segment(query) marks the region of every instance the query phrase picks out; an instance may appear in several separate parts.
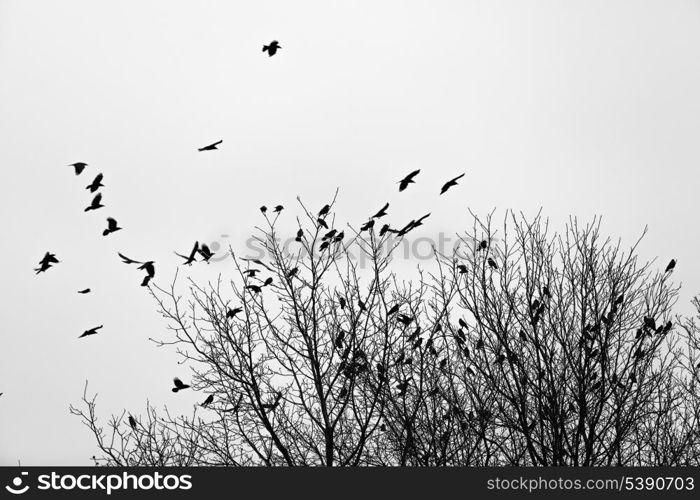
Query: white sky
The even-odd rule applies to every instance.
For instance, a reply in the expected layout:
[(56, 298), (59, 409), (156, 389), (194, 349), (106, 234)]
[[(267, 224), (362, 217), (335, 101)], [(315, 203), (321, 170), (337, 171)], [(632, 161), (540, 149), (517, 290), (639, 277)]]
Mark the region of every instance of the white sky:
[[(170, 403), (187, 409), (200, 395), (172, 395), (170, 385), (173, 375), (188, 376), (169, 350), (157, 348), (146, 339), (166, 335), (165, 325), (139, 283), (142, 274), (119, 263), (115, 252), (158, 261), (156, 283), (167, 284), (177, 262), (171, 250), (187, 251), (195, 239), (212, 242), (217, 239), (240, 249), (259, 217), (260, 204), (294, 206), (297, 194), (311, 207), (321, 207), (340, 185), (339, 217), (358, 222), (390, 200), (390, 213), (402, 222), (431, 210), (430, 231), (458, 231), (468, 226), (467, 207), (479, 213), (512, 208), (533, 214), (541, 207), (557, 228), (572, 214), (586, 220), (601, 213), (605, 232), (630, 244), (648, 223), (650, 232), (641, 249), (644, 258), (679, 259), (676, 278), (684, 283), (683, 308), (700, 287), (696, 215), (700, 141), (700, 2), (691, 0), (625, 1), (328, 1), (62, 1), (0, 0), (0, 225), (2, 232), (0, 323), (0, 435), (0, 465), (86, 464), (94, 451), (92, 438), (67, 408), (78, 401), (86, 378), (99, 394), (98, 409), (103, 418), (124, 407), (138, 414), (148, 397), (157, 407)], [(84, 214), (90, 198), (84, 188), (98, 171), (105, 173), (104, 209)], [(31, 271), (46, 250), (54, 251), (63, 262), (40, 277)], [(422, 168), (417, 184), (399, 196), (394, 182), (414, 168)], [(438, 199), (440, 184), (465, 170), (460, 187)], [(125, 229), (105, 239), (101, 235), (106, 216), (114, 216)], [(276, 38), (284, 48), (272, 59), (263, 54), (261, 46)], [(220, 152), (198, 153), (195, 148), (223, 138)], [(100, 336), (76, 340), (82, 330), (104, 323)], [(77, 179), (67, 163), (88, 162), (89, 168)], [(226, 268), (221, 263), (201, 272), (207, 278)], [(85, 286), (94, 289), (87, 297), (74, 293)]]

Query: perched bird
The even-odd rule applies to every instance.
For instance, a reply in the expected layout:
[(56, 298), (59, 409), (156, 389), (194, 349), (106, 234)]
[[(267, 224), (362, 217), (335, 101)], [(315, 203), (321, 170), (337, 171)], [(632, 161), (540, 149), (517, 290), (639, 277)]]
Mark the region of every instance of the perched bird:
[(376, 214), (371, 217), (374, 218), (379, 218), (384, 217), (387, 213), (387, 209), (389, 208), (390, 204), (387, 202)]
[(142, 288), (143, 287), (147, 286), (152, 278), (150, 275), (145, 275), (141, 283)]
[(176, 376), (173, 380), (174, 387), (172, 388), (172, 392), (176, 393), (180, 391), (191, 387), (188, 385), (184, 383), (177, 377)]
[(284, 208), (282, 205), (278, 205), (274, 207), (274, 212), (277, 213), (281, 212)]
[(320, 218), (322, 218), (326, 216), (330, 211), (330, 206), (327, 204), (322, 207), (323, 208), (319, 211), (318, 216)]
[(464, 177), (465, 173), (462, 174), (450, 180), (443, 185), (441, 189), (440, 195), (444, 194), (447, 190), (454, 186), (458, 185), (457, 181), (461, 178)]
[(33, 269), (38, 274), (44, 272), (51, 268), (53, 263), (60, 263), (57, 259), (55, 254), (48, 252), (46, 252), (44, 256), (39, 263), (40, 267)]
[(360, 230), (361, 232), (369, 230), (373, 228), (375, 222), (374, 219), (372, 219), (370, 220), (361, 226)]
[(399, 188), (399, 192), (400, 192), (406, 189), (410, 183), (414, 183), (414, 177), (418, 175), (420, 171), (420, 169), (419, 169), (412, 172), (398, 182), (400, 184)]
[(271, 57), (275, 55), (277, 51), (277, 50), (282, 48), (277, 40), (274, 40), (267, 45), (263, 45), (262, 51), (264, 52), (268, 52), (268, 56)]
[(204, 147), (198, 149), (199, 152), (206, 151), (215, 150), (219, 149), (216, 147), (224, 141), (220, 140), (219, 141)]
[(98, 333), (97, 330), (103, 328), (103, 325), (98, 326), (85, 331), (77, 338), (82, 338), (87, 336), (94, 335)]
[(137, 426), (137, 422), (133, 416), (129, 415), (128, 420), (130, 427), (134, 430), (136, 430)]
[(155, 272), (154, 261), (147, 261), (140, 264), (143, 264), (139, 266), (137, 269), (146, 271), (147, 275), (152, 278), (155, 276)]
[(487, 249), (488, 244), (486, 240), (482, 240), (479, 245), (478, 247), (478, 251), (485, 250)]
[(387, 312), (387, 316), (389, 316), (397, 312), (398, 312), (400, 305), (398, 304), (396, 304), (390, 308)]
[(380, 230), (379, 235), (380, 236), (384, 236), (384, 234), (390, 230), (390, 228), (389, 224), (384, 224)]
[(206, 407), (212, 403), (214, 399), (214, 395), (212, 394), (211, 394), (199, 405), (202, 407)]
[(199, 253), (202, 257), (205, 262), (209, 263), (209, 260), (213, 257), (214, 253), (209, 249), (208, 245), (204, 244), (201, 244), (198, 250)]
[(298, 272), (298, 267), (294, 267), (287, 272), (286, 275), (287, 278), (291, 278), (297, 274)]
[(83, 210), (86, 212), (91, 210), (95, 210), (103, 207), (105, 206), (101, 204), (102, 195), (101, 193), (97, 193), (93, 199), (90, 205)]
[(300, 243), (304, 235), (304, 233), (302, 229), (299, 229), (297, 232), (295, 240)]
[(334, 242), (336, 242), (337, 243), (342, 241), (345, 235), (344, 236), (344, 231), (339, 232), (334, 238)]
[(343, 297), (339, 297), (339, 305), (341, 309), (344, 309), (346, 305), (346, 299)]
[(245, 287), (255, 293), (261, 293), (262, 289), (260, 286), (256, 285), (248, 285)]
[(667, 266), (665, 270), (665, 273), (671, 272), (675, 267), (676, 265), (676, 260), (674, 259), (672, 259)]
[(235, 317), (238, 314), (244, 310), (240, 307), (237, 307), (233, 309), (228, 309), (226, 316), (226, 317), (230, 319)]
[(267, 211), (267, 207), (263, 205), (263, 206), (260, 207), (260, 210), (264, 215)]
[(487, 261), (489, 266), (493, 269), (498, 270), (498, 267), (496, 263), (493, 258), (489, 257)]
[(77, 292), (80, 294), (85, 294), (90, 293), (91, 289), (89, 288), (84, 289)]
[(117, 222), (114, 218), (108, 217), (107, 220), (107, 228), (102, 232), (103, 236), (106, 236), (114, 232), (118, 231), (122, 229), (121, 227), (118, 227)]
[(262, 286), (267, 286), (273, 283), (273, 278), (272, 277), (268, 277), (264, 282)]
[(92, 193), (96, 192), (100, 187), (104, 187), (104, 186), (101, 182), (103, 178), (103, 174), (99, 173), (92, 182), (92, 183), (86, 186), (86, 189), (90, 191)]
[(461, 318), (459, 318), (458, 322), (460, 326), (461, 327), (468, 330), (468, 326), (466, 322)]
[(196, 241), (189, 255), (187, 256), (182, 255), (176, 252), (174, 253), (178, 256), (184, 259), (186, 259), (185, 260), (184, 264), (189, 265), (191, 265), (194, 261), (195, 263), (195, 257), (199, 250), (199, 243)]
[(329, 231), (322, 237), (322, 240), (326, 240), (332, 238), (337, 234), (337, 230), (335, 229), (333, 229)]
[(319, 225), (320, 226), (324, 228), (324, 229), (328, 229), (329, 228), (327, 224), (324, 219), (320, 218), (318, 218), (317, 221)]
[(461, 264), (457, 266), (457, 268), (460, 274), (466, 274), (468, 271), (467, 266), (463, 264)]
[(78, 162), (68, 165), (74, 167), (75, 173), (75, 175), (80, 175), (87, 165), (86, 163), (82, 162)]

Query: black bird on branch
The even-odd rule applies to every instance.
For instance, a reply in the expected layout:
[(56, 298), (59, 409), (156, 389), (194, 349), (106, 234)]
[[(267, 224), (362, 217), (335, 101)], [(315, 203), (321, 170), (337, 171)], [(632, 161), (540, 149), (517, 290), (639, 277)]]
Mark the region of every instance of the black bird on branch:
[(90, 293), (91, 289), (89, 288), (84, 289), (77, 292), (80, 294), (85, 294)]
[(441, 189), (440, 195), (444, 194), (447, 190), (454, 186), (458, 185), (457, 181), (461, 178), (464, 177), (465, 173), (462, 174), (450, 180), (443, 185)]
[(106, 236), (114, 232), (121, 230), (122, 228), (118, 226), (117, 222), (114, 218), (108, 217), (107, 220), (107, 228), (102, 232), (103, 236)]
[(384, 224), (380, 230), (379, 235), (380, 237), (387, 233), (391, 229), (389, 225), (390, 224)]
[(211, 394), (199, 405), (202, 407), (206, 407), (211, 404), (214, 400), (214, 396), (215, 395)]
[(207, 244), (201, 244), (198, 250), (198, 252), (202, 257), (205, 262), (209, 263), (209, 261), (213, 256), (215, 253), (210, 250)]
[(257, 294), (261, 293), (262, 289), (260, 286), (250, 284), (252, 285), (247, 285), (246, 288)]
[(101, 182), (103, 178), (103, 174), (99, 173), (92, 182), (92, 183), (86, 186), (86, 189), (90, 191), (92, 193), (96, 192), (100, 187), (104, 187), (104, 186)]
[(133, 416), (129, 415), (128, 420), (130, 427), (134, 430), (138, 429), (137, 428), (137, 422), (135, 418)]
[(323, 208), (319, 211), (318, 216), (320, 218), (324, 218), (330, 211), (330, 206), (327, 204), (322, 207)]
[(493, 269), (498, 270), (498, 266), (493, 258), (489, 257), (487, 260), (489, 266)]
[(220, 140), (216, 142), (198, 149), (199, 152), (214, 150), (215, 150), (219, 149), (216, 147), (224, 141)]
[(75, 173), (75, 175), (80, 175), (87, 165), (86, 163), (82, 162), (78, 162), (68, 165), (74, 167)]
[(384, 217), (387, 213), (388, 207), (389, 209), (390, 204), (387, 202), (376, 214), (371, 217), (374, 218), (379, 218)]
[(191, 265), (194, 261), (195, 263), (195, 257), (199, 250), (199, 243), (196, 241), (189, 255), (187, 256), (174, 252), (176, 255), (184, 259), (186, 259), (185, 260), (184, 264), (189, 265)]
[(277, 40), (274, 40), (267, 45), (263, 45), (262, 51), (267, 52), (269, 57), (271, 57), (275, 55), (277, 51), (277, 50), (282, 48)]
[(672, 259), (667, 266), (665, 270), (665, 273), (669, 273), (670, 272), (675, 268), (676, 264), (676, 260), (674, 259)]
[(399, 181), (397, 182), (400, 184), (399, 188), (399, 192), (403, 191), (404, 190), (408, 187), (408, 185), (415, 182), (413, 179), (420, 173), (420, 169), (419, 169), (410, 173), (405, 177)]
[(304, 233), (302, 229), (299, 229), (297, 232), (296, 236), (295, 241), (300, 242), (301, 242), (304, 235)]
[(293, 277), (294, 276), (298, 273), (298, 267), (295, 267), (291, 269), (286, 273), (286, 276), (288, 279)]
[(274, 212), (277, 213), (281, 212), (284, 208), (282, 205), (278, 205), (274, 207)]
[(174, 387), (172, 388), (172, 392), (176, 393), (180, 391), (185, 389), (190, 388), (190, 385), (184, 383), (177, 377), (176, 376), (173, 380)]
[(373, 228), (375, 223), (374, 219), (372, 219), (370, 220), (361, 226), (360, 231), (361, 232), (369, 230)]
[(46, 271), (53, 266), (51, 265), (59, 262), (57, 259), (55, 254), (48, 252), (46, 252), (44, 256), (39, 263), (40, 267), (33, 269), (38, 274)]
[(94, 335), (98, 333), (97, 330), (103, 328), (103, 325), (98, 326), (85, 331), (77, 338), (82, 338), (87, 336)]
[(103, 207), (105, 206), (101, 204), (102, 197), (102, 193), (97, 193), (93, 199), (90, 205), (84, 209), (85, 212), (98, 209)]

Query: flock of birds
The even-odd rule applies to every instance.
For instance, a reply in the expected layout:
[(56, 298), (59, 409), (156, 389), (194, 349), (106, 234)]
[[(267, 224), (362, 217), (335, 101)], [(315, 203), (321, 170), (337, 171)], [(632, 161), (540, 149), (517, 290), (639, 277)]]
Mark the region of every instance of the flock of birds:
[[(345, 235), (343, 231), (339, 231), (327, 225), (326, 218), (332, 208), (326, 203), (317, 214), (317, 224), (327, 231), (322, 238), (319, 250), (326, 250), (333, 243), (341, 243)], [(210, 259), (215, 255), (207, 245), (196, 241), (188, 254), (174, 253), (184, 260), (183, 264), (188, 265), (198, 261), (209, 263)], [(85, 212), (94, 211), (105, 207), (102, 202), (103, 174), (99, 173), (85, 189), (94, 195), (90, 204), (85, 208)], [(123, 263), (129, 265), (138, 265), (137, 269), (146, 272), (140, 285), (146, 287), (155, 275), (155, 262), (151, 260), (138, 261), (118, 252)], [(383, 224), (379, 231), (380, 237), (390, 232), (399, 236), (404, 236), (414, 229), (422, 225), (424, 220), (432, 214), (428, 214), (413, 220), (401, 228), (393, 228), (388, 224)], [(246, 277), (258, 279), (261, 284), (247, 284), (246, 288), (255, 293), (261, 293), (263, 288), (272, 284), (273, 280), (270, 276), (264, 280), (257, 278), (258, 269), (249, 269), (244, 272)], [(45, 272), (60, 262), (54, 253), (47, 251), (35, 269), (36, 275)], [(387, 215), (390, 203), (386, 204), (360, 227), (360, 232), (373, 230), (376, 221)], [(420, 169), (416, 169), (398, 181), (400, 192), (404, 192), (420, 173)], [(105, 237), (122, 229), (114, 218), (107, 217), (107, 226), (102, 233)], [(462, 173), (444, 183), (439, 191), (441, 196), (457, 184), (466, 174)], [(263, 46), (263, 52), (267, 52), (270, 57), (275, 55), (282, 46), (275, 40)], [(172, 392), (176, 393), (191, 387), (176, 377), (173, 381)], [(84, 331), (78, 338), (82, 338), (98, 334), (104, 325), (100, 325)], [(81, 175), (88, 165), (83, 162), (77, 162), (70, 165), (74, 170), (76, 175)], [(211, 144), (198, 148), (199, 152), (218, 150), (218, 146), (224, 141), (219, 140)], [(227, 310), (226, 318), (232, 319), (243, 310), (240, 306)], [(277, 392), (274, 401), (266, 405), (266, 409), (273, 409), (280, 403), (281, 393)], [(206, 407), (214, 401), (214, 395), (210, 394), (199, 406)], [(497, 270), (498, 266), (494, 258), (488, 257), (487, 262), (492, 269)], [(138, 422), (129, 414), (129, 425), (136, 430)], [(303, 229), (299, 229), (296, 235), (296, 241), (301, 242), (304, 235)], [(665, 269), (669, 272), (677, 265), (674, 258)], [(292, 278), (298, 271), (298, 267), (287, 272), (287, 278)], [(481, 241), (477, 250), (486, 250), (488, 245), (486, 241)], [(285, 207), (281, 205), (276, 205), (272, 212), (279, 214)], [(457, 265), (458, 272), (466, 273), (467, 269), (465, 265)], [(91, 292), (91, 288), (86, 288), (77, 292), (85, 295)], [(263, 266), (267, 268), (259, 259), (246, 259)], [(398, 314), (398, 321), (408, 321), (407, 317)], [(261, 206), (260, 210), (264, 215), (269, 210), (266, 206)], [(345, 308), (345, 300), (340, 298), (340, 307)], [(364, 304), (360, 303), (360, 308), (365, 309)], [(389, 314), (396, 313), (397, 311), (391, 310)], [(405, 387), (398, 388), (405, 391)]]

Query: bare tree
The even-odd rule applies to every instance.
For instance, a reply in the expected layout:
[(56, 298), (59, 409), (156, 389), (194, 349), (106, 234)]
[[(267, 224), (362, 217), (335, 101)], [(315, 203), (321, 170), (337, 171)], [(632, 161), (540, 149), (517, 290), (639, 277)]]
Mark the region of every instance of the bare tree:
[(698, 340), (696, 320), (672, 315), (679, 291), (668, 274), (636, 259), (636, 244), (629, 248), (600, 236), (600, 220), (581, 227), (573, 218), (561, 234), (551, 233), (546, 220), (507, 213), (498, 235), (491, 215), (484, 220), (474, 216), (474, 224), (453, 251), (438, 251), (430, 273), (420, 269), (415, 280), (401, 281), (391, 269), (392, 256), (409, 230), (376, 232), (370, 225), (363, 230), (335, 227), (331, 207), (319, 216), (304, 208), (296, 239), (288, 246), (278, 234), (277, 214), (269, 215), (257, 238), (266, 259), (242, 260), (231, 253), (235, 278), (202, 285), (189, 280), (183, 297), (177, 277), (169, 288), (150, 287), (161, 313), (167, 318), (171, 334), (158, 345), (172, 345), (193, 371), (191, 386), (214, 400), (188, 417), (159, 413), (149, 404), (144, 417), (113, 416), (106, 431), (98, 425), (94, 399), (85, 394), (82, 408), (72, 408), (94, 435), (101, 453), (97, 462), (116, 465), (313, 465), (334, 466), (399, 465), (426, 466), (477, 465), (697, 465), (699, 455)]

